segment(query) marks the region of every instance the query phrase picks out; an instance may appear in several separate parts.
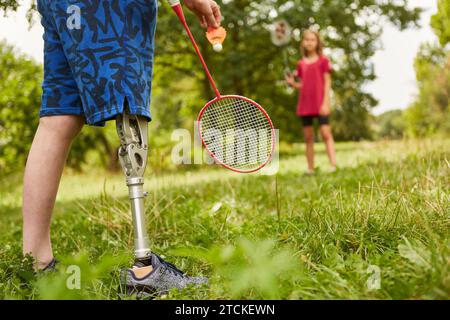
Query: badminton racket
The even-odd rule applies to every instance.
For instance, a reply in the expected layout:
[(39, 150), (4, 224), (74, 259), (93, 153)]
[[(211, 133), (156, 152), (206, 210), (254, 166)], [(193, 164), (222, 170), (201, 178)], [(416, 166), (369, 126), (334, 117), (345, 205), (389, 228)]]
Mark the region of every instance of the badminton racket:
[(200, 112), (197, 121), (199, 135), (203, 145), (214, 160), (226, 168), (236, 172), (247, 173), (259, 171), (270, 162), (275, 146), (275, 130), (272, 122), (267, 112), (256, 102), (248, 98), (237, 95), (221, 95), (191, 32), (185, 17), (179, 0), (167, 0), (183, 25), (187, 33), (209, 81), (215, 93), (216, 97), (205, 105)]
[(287, 53), (287, 48), (286, 48), (289, 44), (291, 40), (292, 34), (292, 28), (286, 20), (280, 20), (273, 24), (270, 29), (271, 33), (271, 40), (274, 45), (278, 47), (282, 47), (283, 56), (284, 70), (284, 75), (287, 76), (291, 75), (291, 70), (289, 66), (288, 54)]

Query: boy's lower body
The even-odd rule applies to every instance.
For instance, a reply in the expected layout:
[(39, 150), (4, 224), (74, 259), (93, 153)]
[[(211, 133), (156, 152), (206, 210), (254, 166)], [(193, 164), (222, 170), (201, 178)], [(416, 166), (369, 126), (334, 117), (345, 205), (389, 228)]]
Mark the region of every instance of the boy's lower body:
[(308, 167), (307, 174), (313, 174), (315, 169), (314, 162), (314, 129), (313, 125), (315, 120), (317, 119), (320, 129), (320, 133), (326, 147), (327, 153), (331, 167), (331, 172), (336, 172), (336, 160), (335, 143), (330, 124), (329, 116), (313, 115), (309, 116), (302, 116), (301, 119), (303, 126), (303, 130), (306, 147), (306, 155)]
[(23, 237), (23, 254), (31, 254), (35, 260), (37, 269), (44, 269), (54, 261), (50, 237), (50, 225), (52, 213), (61, 176), (72, 142), (85, 124), (103, 127), (108, 120), (115, 120), (121, 144), (119, 155), (129, 190), (135, 230), (135, 247), (136, 265), (124, 272), (124, 280), (128, 286), (164, 291), (174, 287), (181, 288), (191, 283), (204, 283), (204, 278), (188, 278), (174, 266), (150, 251), (146, 234), (142, 187), (147, 155), (147, 123), (151, 120), (150, 103), (157, 8), (157, 0), (103, 1), (97, 0), (61, 1), (38, 0), (38, 9), (41, 14), (44, 31), (44, 74), (42, 104), (40, 112), (40, 122), (28, 157), (24, 178), (23, 213), (24, 220)]

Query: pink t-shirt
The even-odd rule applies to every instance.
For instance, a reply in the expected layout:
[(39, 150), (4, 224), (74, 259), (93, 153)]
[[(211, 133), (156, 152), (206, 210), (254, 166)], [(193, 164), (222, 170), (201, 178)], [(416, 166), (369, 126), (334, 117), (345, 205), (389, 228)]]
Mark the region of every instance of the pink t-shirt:
[(307, 63), (304, 59), (300, 60), (297, 66), (297, 76), (301, 79), (302, 85), (300, 92), (297, 109), (297, 116), (315, 116), (319, 115), (320, 108), (323, 102), (324, 95), (325, 75), (327, 73), (331, 73), (332, 69), (329, 59), (325, 56), (321, 56), (315, 63)]

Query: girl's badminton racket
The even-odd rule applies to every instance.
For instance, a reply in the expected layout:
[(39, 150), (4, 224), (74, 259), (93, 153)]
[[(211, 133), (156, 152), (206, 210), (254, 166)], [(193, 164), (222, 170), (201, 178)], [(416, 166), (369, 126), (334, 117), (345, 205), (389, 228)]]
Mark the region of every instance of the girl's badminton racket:
[(292, 35), (292, 28), (286, 20), (280, 20), (272, 25), (270, 31), (271, 29), (271, 40), (274, 45), (278, 47), (283, 47), (282, 49), (283, 53), (284, 73), (285, 76), (289, 76), (291, 74), (291, 70), (289, 66), (289, 63), (287, 51), (287, 45), (290, 43)]
[(271, 159), (275, 146), (275, 130), (272, 122), (267, 112), (257, 103), (245, 97), (234, 95), (222, 96), (218, 90), (187, 23), (179, 0), (168, 0), (173, 9), (182, 23), (193, 45), (211, 85), (217, 97), (205, 104), (198, 117), (197, 122), (199, 134), (203, 144), (211, 156), (216, 162), (233, 171), (244, 173), (256, 172), (268, 164)]

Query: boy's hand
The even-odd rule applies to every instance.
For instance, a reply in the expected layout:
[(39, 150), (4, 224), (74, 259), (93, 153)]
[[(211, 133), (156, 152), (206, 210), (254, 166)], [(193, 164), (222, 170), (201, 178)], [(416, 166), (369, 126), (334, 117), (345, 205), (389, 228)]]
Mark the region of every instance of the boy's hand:
[(220, 8), (216, 2), (212, 0), (184, 0), (185, 5), (197, 16), (203, 28), (210, 27), (217, 28), (220, 26), (222, 18)]

